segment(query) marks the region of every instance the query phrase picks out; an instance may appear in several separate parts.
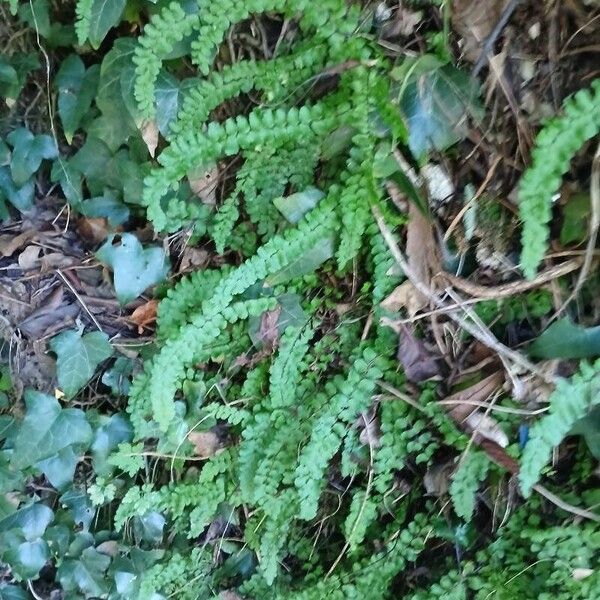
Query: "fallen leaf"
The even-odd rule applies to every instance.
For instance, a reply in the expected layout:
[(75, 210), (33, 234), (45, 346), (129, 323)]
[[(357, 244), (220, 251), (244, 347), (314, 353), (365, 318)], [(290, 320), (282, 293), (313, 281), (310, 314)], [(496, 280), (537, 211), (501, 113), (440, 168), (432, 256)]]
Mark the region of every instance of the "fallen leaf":
[(101, 543), (95, 548), (98, 552), (114, 558), (118, 553), (118, 545), (117, 541), (113, 540), (108, 540)]
[(425, 346), (424, 342), (416, 337), (411, 329), (405, 325), (401, 325), (400, 341), (398, 352), (398, 358), (403, 367), (404, 372), (408, 380), (414, 382), (420, 382), (441, 374), (436, 356)]
[(573, 568), (572, 575), (573, 579), (579, 581), (584, 579), (590, 576), (594, 573), (593, 569), (581, 567)]
[(278, 327), (279, 319), (282, 309), (281, 305), (277, 305), (275, 309), (266, 312), (262, 314), (258, 336), (264, 347), (272, 350), (278, 345), (279, 337), (279, 331)]
[(395, 288), (389, 296), (381, 302), (381, 307), (386, 310), (392, 312), (397, 312), (404, 308), (410, 318), (414, 317), (418, 311), (423, 308), (423, 298), (409, 280), (407, 280)]
[(506, 448), (509, 443), (508, 437), (495, 419), (479, 411), (475, 411), (468, 416), (465, 420), (465, 424), (470, 431), (475, 433), (479, 436), (496, 443), (496, 444), (502, 448)]
[(138, 334), (143, 334), (145, 328), (155, 323), (157, 315), (158, 304), (158, 300), (153, 299), (136, 308), (128, 319), (138, 326)]
[(0, 254), (5, 257), (9, 257), (17, 250), (24, 246), (28, 242), (34, 238), (37, 233), (33, 230), (27, 230), (18, 235), (10, 234), (4, 234), (0, 235)]
[(407, 37), (412, 34), (417, 26), (423, 19), (423, 15), (422, 11), (413, 11), (407, 8), (405, 3), (400, 2), (391, 19), (385, 26), (382, 31), (382, 39), (391, 39), (399, 37)]
[(438, 496), (442, 496), (448, 493), (451, 477), (454, 470), (454, 461), (449, 461), (438, 464), (434, 464), (428, 468), (423, 479), (423, 483), (427, 494)]
[(457, 423), (461, 423), (472, 413), (477, 409), (476, 402), (486, 402), (503, 383), (504, 379), (502, 372), (498, 371), (469, 387), (452, 394), (440, 401), (450, 415)]
[(51, 325), (75, 317), (79, 311), (79, 307), (73, 303), (68, 303), (64, 301), (64, 288), (59, 287), (50, 294), (35, 310), (19, 323), (18, 327), (21, 332), (31, 339), (39, 339)]
[(225, 590), (220, 593), (220, 600), (243, 600), (241, 596), (236, 593), (235, 591), (229, 590)]
[(204, 168), (188, 173), (188, 181), (193, 193), (201, 199), (206, 204), (212, 206), (216, 205), (216, 191), (220, 173), (218, 165), (214, 165), (208, 169)]
[(214, 455), (220, 447), (220, 442), (217, 434), (212, 431), (191, 431), (187, 436), (188, 440), (194, 445), (194, 453), (201, 458), (208, 458)]
[(191, 270), (195, 270), (206, 265), (209, 260), (209, 253), (205, 250), (194, 247), (186, 246), (182, 255), (179, 267), (179, 273)]
[(159, 130), (156, 121), (152, 120), (148, 120), (142, 123), (141, 130), (141, 136), (147, 147), (151, 157), (154, 158), (156, 149), (158, 145)]
[(482, 51), (484, 43), (494, 28), (509, 0), (454, 0), (450, 12), (453, 27), (462, 39), (461, 49), (466, 59), (472, 62), (477, 61)]
[(100, 217), (81, 217), (77, 223), (77, 233), (90, 245), (96, 245), (105, 240), (108, 234), (108, 223), (106, 218)]
[(38, 267), (40, 263), (40, 259), (39, 257), (42, 250), (41, 246), (31, 245), (25, 248), (21, 253), (18, 258), (18, 263), (21, 270), (26, 271), (31, 270)]
[(41, 257), (41, 268), (42, 272), (47, 272), (47, 271), (59, 268), (66, 268), (72, 266), (76, 263), (76, 259), (73, 257), (65, 255), (59, 252), (52, 252)]

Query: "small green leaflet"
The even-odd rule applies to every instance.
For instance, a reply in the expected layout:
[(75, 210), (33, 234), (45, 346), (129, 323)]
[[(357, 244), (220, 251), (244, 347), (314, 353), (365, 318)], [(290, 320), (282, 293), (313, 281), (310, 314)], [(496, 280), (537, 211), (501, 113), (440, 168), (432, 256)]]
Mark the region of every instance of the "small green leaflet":
[(285, 268), (269, 277), (267, 281), (268, 285), (273, 286), (278, 285), (295, 278), (313, 272), (323, 263), (334, 255), (334, 241), (332, 237), (327, 237), (319, 240), (315, 243), (314, 247), (300, 255)]
[(600, 356), (600, 326), (585, 328), (575, 324), (567, 318), (563, 318), (550, 325), (531, 345), (529, 351), (531, 355), (537, 358), (547, 359), (560, 358), (566, 359), (577, 358), (588, 358)]
[(125, 304), (138, 296), (150, 287), (164, 280), (168, 274), (170, 263), (162, 248), (156, 247), (144, 248), (137, 238), (133, 234), (125, 233), (120, 235), (121, 243), (115, 246), (117, 236), (111, 235), (103, 246), (97, 251), (96, 258), (111, 267), (114, 273), (114, 284), (117, 297), (120, 303)]
[(50, 342), (50, 349), (57, 354), (57, 365), (58, 381), (60, 388), (68, 398), (74, 397), (93, 375), (98, 365), (112, 355), (113, 351), (106, 334), (101, 332), (93, 332), (83, 335), (81, 330), (68, 330), (54, 337)]
[(456, 514), (466, 521), (470, 521), (472, 517), (475, 506), (476, 493), (480, 483), (484, 480), (487, 475), (490, 464), (490, 461), (483, 452), (472, 451), (464, 457), (457, 470), (452, 477), (452, 481), (450, 485), (450, 493)]
[(82, 120), (89, 110), (97, 90), (100, 70), (98, 65), (94, 65), (86, 71), (84, 63), (79, 56), (72, 54), (63, 61), (55, 79), (55, 83), (58, 89), (58, 113), (61, 119), (66, 140), (70, 144), (72, 143), (73, 135), (80, 125)]
[(88, 38), (93, 48), (97, 50), (110, 29), (119, 23), (126, 4), (126, 0), (93, 0), (90, 18), (90, 26)]
[(53, 159), (58, 157), (58, 151), (55, 141), (48, 135), (38, 135), (36, 136), (27, 129), (22, 127), (11, 132), (7, 137), (8, 142), (13, 146), (10, 167), (13, 180), (16, 187), (22, 187), (28, 182), (30, 178), (39, 168), (43, 159)]
[(12, 467), (21, 470), (32, 466), (44, 473), (55, 488), (62, 488), (71, 481), (80, 455), (89, 445), (92, 435), (92, 431), (82, 410), (72, 408), (62, 409), (60, 405), (53, 397), (28, 389), (25, 394), (26, 416), (20, 424), (15, 440), (11, 463)]
[(317, 188), (310, 186), (304, 190), (285, 197), (280, 197), (273, 199), (273, 203), (280, 212), (290, 223), (294, 224), (300, 221), (307, 212), (316, 206), (319, 201), (323, 198), (325, 194)]

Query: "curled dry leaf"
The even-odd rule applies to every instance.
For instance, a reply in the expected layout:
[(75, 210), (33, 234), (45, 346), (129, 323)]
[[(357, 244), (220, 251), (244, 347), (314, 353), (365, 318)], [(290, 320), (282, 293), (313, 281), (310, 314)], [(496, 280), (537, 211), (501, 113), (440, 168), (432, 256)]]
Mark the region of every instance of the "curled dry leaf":
[(421, 382), (436, 376), (441, 375), (437, 358), (426, 346), (424, 342), (416, 337), (410, 328), (402, 324), (401, 327), (399, 348), (398, 349), (398, 358), (402, 365), (406, 376), (409, 381), (416, 382)]
[(282, 308), (280, 304), (275, 309), (266, 312), (262, 315), (259, 333), (259, 338), (265, 348), (273, 350), (278, 345), (279, 339), (279, 335), (278, 324)]
[(79, 217), (77, 224), (77, 233), (90, 245), (97, 245), (104, 241), (108, 235), (108, 222), (106, 218), (102, 217)]
[(508, 438), (496, 420), (480, 411), (475, 411), (468, 416), (465, 420), (465, 424), (467, 428), (479, 436), (496, 443), (496, 444), (502, 448), (506, 448), (508, 446), (509, 442)]
[(427, 471), (423, 479), (423, 483), (427, 493), (436, 496), (441, 496), (447, 494), (450, 484), (452, 474), (455, 468), (454, 461), (448, 461), (441, 463), (432, 465)]
[(27, 230), (17, 235), (12, 234), (12, 233), (0, 235), (0, 254), (5, 257), (9, 257), (17, 250), (21, 248), (36, 236), (36, 232), (33, 230)]
[(200, 169), (188, 174), (188, 180), (193, 193), (201, 199), (206, 204), (212, 206), (216, 205), (216, 193), (219, 177), (219, 168), (217, 164), (207, 169)]
[(26, 271), (31, 270), (39, 266), (40, 260), (40, 254), (42, 250), (41, 246), (31, 245), (25, 248), (21, 253), (18, 258), (18, 263), (21, 270)]
[(155, 156), (156, 149), (158, 145), (159, 130), (156, 121), (152, 120), (148, 120), (142, 123), (141, 130), (141, 135), (147, 147), (151, 157)]
[(144, 328), (154, 324), (157, 316), (158, 300), (153, 299), (136, 308), (130, 316), (129, 320), (138, 326), (138, 333), (143, 335)]
[(381, 307), (390, 312), (397, 312), (405, 308), (410, 319), (415, 316), (417, 312), (423, 308), (423, 300), (421, 296), (410, 281), (406, 280), (392, 291), (390, 295), (381, 302)]
[(217, 434), (212, 431), (191, 431), (187, 436), (188, 440), (193, 444), (195, 454), (201, 458), (208, 458), (214, 455), (219, 449), (221, 445)]
[(501, 371), (497, 371), (484, 379), (465, 389), (457, 391), (440, 401), (450, 415), (457, 423), (461, 423), (472, 413), (477, 409), (477, 403), (486, 402), (504, 382), (504, 376)]

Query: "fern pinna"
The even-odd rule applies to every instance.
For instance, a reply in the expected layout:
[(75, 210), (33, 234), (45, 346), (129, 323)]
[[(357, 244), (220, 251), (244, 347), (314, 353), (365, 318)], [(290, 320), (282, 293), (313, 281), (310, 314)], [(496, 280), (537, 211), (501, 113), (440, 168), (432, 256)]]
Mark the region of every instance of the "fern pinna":
[[(396, 401), (376, 401), (381, 379), (403, 385), (394, 356), (394, 333), (377, 325), (364, 331), (362, 318), (337, 316), (333, 328), (326, 277), (313, 273), (318, 266), (343, 278), (355, 261), (364, 261), (374, 283), (360, 292), (369, 313), (400, 279), (389, 270), (394, 264), (370, 212), (375, 203), (385, 211), (385, 186), (375, 162), (390, 154), (395, 143), (407, 142), (398, 107), (388, 98), (387, 61), (365, 35), (359, 7), (341, 0), (226, 0), (222, 2), (171, 3), (154, 16), (144, 30), (135, 54), (136, 72), (135, 95), (144, 119), (156, 118), (155, 89), (159, 73), (175, 46), (185, 40), (200, 76), (187, 86), (156, 167), (145, 180), (143, 200), (149, 217), (158, 231), (204, 230), (206, 209), (190, 194), (189, 178), (233, 157), (238, 179), (219, 201), (208, 230), (220, 253), (233, 248), (234, 237), (246, 240), (236, 251), (247, 258), (238, 266), (204, 270), (181, 280), (167, 293), (158, 310), (158, 349), (131, 385), (128, 409), (136, 436), (136, 448), (155, 447), (155, 455), (171, 457), (173, 480), (161, 486), (161, 480), (122, 490), (115, 525), (125, 531), (130, 518), (158, 510), (169, 520), (173, 537), (196, 545), (190, 556), (174, 550), (163, 556), (139, 585), (144, 596), (204, 597), (186, 581), (199, 579), (206, 595), (235, 586), (247, 598), (388, 598), (396, 575), (417, 557), (434, 534), (424, 514), (415, 514), (396, 476), (404, 466), (424, 463), (445, 444), (462, 450), (468, 443), (425, 390), (421, 410)], [(277, 12), (298, 22), (297, 43), (282, 43), (272, 61), (243, 60), (217, 70), (211, 68), (217, 50), (231, 25), (263, 12)], [(223, 448), (198, 468), (186, 466), (193, 449), (186, 435), (213, 427), (224, 431)], [(301, 207), (302, 218), (285, 219), (272, 201), (286, 194), (302, 192), (311, 185), (322, 191), (311, 208)], [(221, 121), (211, 120), (212, 112), (225, 102), (251, 92), (256, 108)], [(126, 443), (110, 460), (133, 474), (146, 466)], [(266, 316), (277, 323), (276, 350), (252, 333)], [(234, 580), (227, 569), (244, 555), (253, 566), (243, 581)], [(382, 438), (364, 433), (374, 411), (378, 413)], [(315, 544), (324, 527), (332, 544)], [(353, 481), (353, 494), (343, 493), (349, 479)], [(478, 479), (466, 491), (474, 492)]]

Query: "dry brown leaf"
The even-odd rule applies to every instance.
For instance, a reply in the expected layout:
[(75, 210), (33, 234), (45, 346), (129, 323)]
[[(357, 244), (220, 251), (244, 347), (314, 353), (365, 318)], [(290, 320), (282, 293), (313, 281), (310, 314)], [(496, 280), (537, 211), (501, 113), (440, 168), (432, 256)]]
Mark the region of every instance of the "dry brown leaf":
[(470, 431), (475, 433), (479, 436), (496, 443), (500, 448), (506, 448), (509, 443), (508, 437), (494, 418), (479, 411), (475, 411), (468, 416), (465, 420), (465, 424)]
[(413, 11), (400, 2), (396, 10), (395, 10), (391, 19), (382, 30), (382, 37), (385, 39), (392, 39), (398, 37), (407, 37), (413, 34), (416, 28), (423, 19), (423, 15), (422, 11)]
[(114, 540), (108, 540), (103, 542), (96, 547), (96, 550), (100, 553), (114, 558), (118, 553), (118, 542)]
[(212, 206), (216, 205), (216, 191), (219, 178), (219, 168), (217, 164), (207, 169), (201, 169), (196, 172), (188, 173), (188, 180), (193, 193), (201, 199), (206, 204)]
[(509, 0), (454, 0), (452, 5), (451, 16), (453, 27), (462, 39), (462, 51), (467, 60), (474, 62), (478, 59), (482, 51), (484, 42), (493, 30)]
[(74, 265), (76, 262), (75, 257), (67, 256), (59, 252), (54, 252), (42, 256), (41, 261), (41, 267), (42, 273), (52, 269), (60, 269), (69, 267)]
[(193, 431), (187, 434), (188, 440), (194, 445), (194, 453), (201, 458), (208, 458), (214, 455), (220, 447), (220, 442), (217, 434), (212, 431)]
[(95, 218), (87, 217), (82, 217), (78, 219), (77, 226), (77, 232), (88, 244), (95, 245), (99, 244), (105, 240), (108, 235), (109, 228), (107, 219), (102, 217)]
[(410, 281), (406, 280), (392, 291), (390, 295), (381, 302), (381, 307), (390, 312), (397, 312), (404, 308), (410, 318), (414, 317), (418, 311), (423, 308), (423, 300), (421, 296)]
[(281, 312), (281, 305), (277, 305), (275, 309), (263, 313), (258, 336), (265, 348), (273, 350), (278, 345), (279, 339), (278, 323)]
[(155, 323), (157, 316), (158, 304), (159, 304), (158, 300), (153, 299), (136, 308), (130, 316), (129, 320), (138, 326), (138, 334), (143, 334), (145, 328)]
[(243, 598), (234, 591), (230, 590), (225, 590), (220, 593), (220, 600), (243, 600)]
[(472, 413), (477, 409), (476, 403), (481, 402), (486, 402), (504, 382), (504, 377), (502, 372), (498, 371), (478, 382), (468, 388), (458, 391), (444, 398), (441, 402), (449, 414), (457, 423), (461, 423)]
[(31, 245), (25, 248), (20, 254), (18, 258), (18, 263), (21, 270), (26, 271), (31, 270), (38, 267), (40, 263), (40, 254), (42, 250), (41, 246)]
[(423, 483), (426, 491), (429, 495), (440, 496), (447, 494), (449, 490), (450, 480), (454, 470), (454, 461), (449, 461), (438, 464), (434, 464), (429, 468), (427, 470), (423, 479)]
[(198, 248), (186, 246), (183, 252), (179, 268), (179, 272), (182, 272), (190, 270), (195, 270), (206, 265), (209, 260), (209, 253), (205, 250)]
[(424, 342), (416, 337), (410, 328), (402, 324), (401, 327), (399, 348), (398, 349), (398, 358), (403, 367), (404, 372), (408, 380), (414, 382), (419, 382), (424, 381), (440, 374), (439, 364), (437, 358), (426, 346)]
[(27, 230), (17, 235), (12, 234), (12, 233), (0, 235), (0, 254), (5, 257), (11, 256), (14, 252), (22, 247), (36, 236), (36, 232), (33, 230)]
[(79, 311), (78, 305), (65, 303), (64, 294), (64, 288), (60, 287), (52, 292), (34, 311), (19, 324), (19, 329), (28, 337), (32, 339), (37, 339), (41, 338), (48, 328), (64, 320), (68, 320), (75, 317)]
[(141, 135), (150, 153), (151, 157), (155, 156), (156, 149), (158, 145), (159, 132), (158, 127), (156, 121), (152, 120), (148, 120), (143, 122), (140, 129)]

